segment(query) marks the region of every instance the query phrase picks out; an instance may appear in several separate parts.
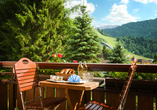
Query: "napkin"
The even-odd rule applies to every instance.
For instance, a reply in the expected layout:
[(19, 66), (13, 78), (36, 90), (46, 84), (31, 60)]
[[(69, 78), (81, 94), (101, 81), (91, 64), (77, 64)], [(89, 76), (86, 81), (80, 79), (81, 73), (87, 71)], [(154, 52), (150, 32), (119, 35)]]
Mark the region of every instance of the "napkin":
[(74, 74), (70, 76), (67, 81), (70, 82), (80, 82), (81, 80), (81, 79), (78, 75)]

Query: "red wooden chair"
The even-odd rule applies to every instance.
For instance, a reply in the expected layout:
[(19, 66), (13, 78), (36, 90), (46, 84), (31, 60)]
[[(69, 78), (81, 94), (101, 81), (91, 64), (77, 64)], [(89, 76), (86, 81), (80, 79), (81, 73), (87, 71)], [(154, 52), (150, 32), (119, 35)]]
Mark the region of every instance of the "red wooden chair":
[(134, 59), (134, 60), (130, 68), (129, 67), (128, 75), (125, 81), (122, 89), (121, 94), (119, 98), (119, 100), (118, 107), (110, 105), (105, 105), (107, 104), (96, 102), (97, 101), (92, 101), (88, 102), (85, 106), (84, 104), (84, 107), (79, 108), (79, 110), (123, 110), (124, 108), (127, 97), (129, 90), (132, 80), (136, 67), (136, 65), (137, 59)]
[[(67, 100), (65, 99), (67, 98), (43, 98), (42, 96), (41, 89), (38, 84), (39, 82), (39, 78), (36, 72), (36, 64), (27, 58), (22, 58), (15, 64), (14, 68), (16, 75), (17, 80), (20, 94), (21, 94), (21, 98), (23, 106), (23, 108), (24, 110), (27, 109), (43, 109), (45, 108), (46, 110), (51, 109), (56, 109), (59, 105), (61, 103)], [(23, 97), (22, 92), (35, 88), (38, 87), (39, 89), (40, 96), (38, 98), (30, 100), (26, 102), (25, 103), (25, 99)], [(35, 101), (36, 99), (41, 99), (39, 100)], [(30, 103), (31, 102), (33, 103)]]

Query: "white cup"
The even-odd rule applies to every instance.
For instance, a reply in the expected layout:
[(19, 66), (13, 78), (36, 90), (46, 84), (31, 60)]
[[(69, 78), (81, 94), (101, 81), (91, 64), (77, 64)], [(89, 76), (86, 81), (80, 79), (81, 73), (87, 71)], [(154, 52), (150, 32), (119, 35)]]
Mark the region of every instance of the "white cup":
[(56, 76), (54, 75), (50, 75), (50, 79), (53, 80), (57, 79), (56, 78)]

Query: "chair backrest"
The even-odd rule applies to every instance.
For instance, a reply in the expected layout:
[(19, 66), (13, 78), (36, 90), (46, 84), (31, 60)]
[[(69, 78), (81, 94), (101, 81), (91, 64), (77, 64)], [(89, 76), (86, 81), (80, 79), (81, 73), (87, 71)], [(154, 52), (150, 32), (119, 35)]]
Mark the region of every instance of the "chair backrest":
[(120, 98), (119, 99), (118, 110), (122, 110), (124, 108), (126, 100), (129, 90), (132, 80), (136, 67), (136, 65), (137, 59), (134, 59), (134, 60), (130, 68), (129, 67), (128, 75), (125, 81), (122, 89)]
[(22, 58), (15, 64), (14, 71), (15, 71), (17, 80), (19, 87), (20, 92), (35, 88), (36, 87), (38, 87), (39, 78), (37, 74), (36, 73), (36, 64), (27, 58)]

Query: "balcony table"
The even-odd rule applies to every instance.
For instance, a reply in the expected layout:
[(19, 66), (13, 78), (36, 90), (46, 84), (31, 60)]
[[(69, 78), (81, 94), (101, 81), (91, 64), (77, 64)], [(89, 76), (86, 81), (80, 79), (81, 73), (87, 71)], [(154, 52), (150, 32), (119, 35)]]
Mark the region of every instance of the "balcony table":
[[(81, 106), (82, 98), (83, 100), (84, 91), (89, 91), (94, 89), (98, 87), (99, 86), (99, 82), (88, 82), (81, 84), (70, 84), (66, 82), (62, 83), (59, 83), (47, 81), (40, 81), (39, 84), (40, 86), (49, 87), (60, 88), (64, 88), (65, 90), (65, 92), (67, 99), (68, 104), (71, 110), (76, 110)], [(77, 93), (77, 95), (75, 94), (72, 93)]]

